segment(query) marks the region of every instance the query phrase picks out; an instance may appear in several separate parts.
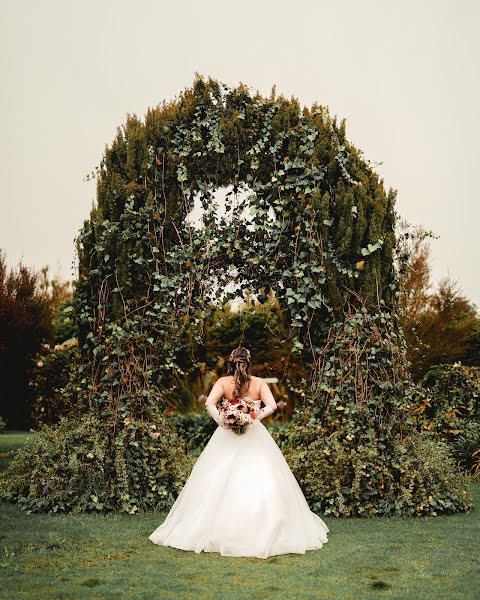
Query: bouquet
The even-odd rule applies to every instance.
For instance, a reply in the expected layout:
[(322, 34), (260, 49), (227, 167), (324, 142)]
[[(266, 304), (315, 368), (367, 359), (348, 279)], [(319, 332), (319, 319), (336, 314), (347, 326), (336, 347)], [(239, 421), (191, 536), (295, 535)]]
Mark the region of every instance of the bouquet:
[(224, 400), (220, 407), (219, 413), (222, 426), (227, 429), (239, 435), (244, 433), (255, 424), (256, 413), (255, 412), (255, 406), (252, 400), (244, 397), (233, 400)]

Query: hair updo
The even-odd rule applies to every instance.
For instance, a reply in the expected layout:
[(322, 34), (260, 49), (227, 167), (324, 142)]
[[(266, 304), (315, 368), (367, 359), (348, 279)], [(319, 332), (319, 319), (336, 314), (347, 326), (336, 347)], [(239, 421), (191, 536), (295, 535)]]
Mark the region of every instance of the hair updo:
[(233, 394), (233, 400), (243, 396), (244, 392), (248, 390), (249, 384), (251, 380), (251, 377), (249, 373), (250, 361), (250, 351), (246, 348), (239, 346), (233, 350), (230, 354), (228, 362), (227, 375), (233, 375), (235, 384)]

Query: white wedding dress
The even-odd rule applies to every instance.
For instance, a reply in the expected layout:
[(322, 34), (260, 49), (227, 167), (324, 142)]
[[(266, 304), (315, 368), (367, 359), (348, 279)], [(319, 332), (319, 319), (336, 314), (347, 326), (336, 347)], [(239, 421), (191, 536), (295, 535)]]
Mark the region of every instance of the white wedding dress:
[[(218, 552), (224, 556), (251, 556), (265, 559), (270, 556), (291, 553), (303, 554), (308, 550), (320, 549), (327, 541), (328, 527), (319, 516), (311, 511), (300, 487), (277, 444), (261, 421), (256, 419), (254, 426), (243, 434), (239, 435), (218, 426), (194, 465), (190, 475), (165, 520), (148, 538), (156, 544), (197, 552)], [(261, 400), (255, 401), (256, 412), (260, 409)]]

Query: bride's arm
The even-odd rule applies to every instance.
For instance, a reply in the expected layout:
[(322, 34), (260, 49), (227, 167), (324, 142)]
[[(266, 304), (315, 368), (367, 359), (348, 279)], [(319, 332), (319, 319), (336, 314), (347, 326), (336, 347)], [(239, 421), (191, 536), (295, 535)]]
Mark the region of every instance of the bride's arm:
[(266, 381), (264, 379), (261, 385), (260, 394), (260, 398), (265, 405), (258, 413), (256, 419), (260, 420), (267, 416), (271, 414), (277, 409), (277, 405), (273, 395)]
[(214, 420), (220, 425), (221, 423), (218, 410), (216, 407), (217, 402), (224, 394), (223, 386), (218, 379), (213, 386), (205, 402), (205, 408)]

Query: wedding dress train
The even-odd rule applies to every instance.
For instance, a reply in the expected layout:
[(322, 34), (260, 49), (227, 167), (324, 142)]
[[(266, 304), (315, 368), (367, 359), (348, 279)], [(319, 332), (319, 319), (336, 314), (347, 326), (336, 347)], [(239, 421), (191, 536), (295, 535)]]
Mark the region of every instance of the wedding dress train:
[[(320, 549), (327, 541), (328, 527), (319, 516), (311, 511), (300, 487), (277, 444), (261, 421), (256, 419), (254, 426), (244, 434), (238, 435), (219, 426), (196, 461), (188, 479), (164, 521), (149, 537), (153, 543), (196, 552), (218, 552), (224, 556), (252, 556), (260, 558), (289, 553), (304, 553), (308, 550)], [(260, 409), (260, 401), (255, 401), (256, 409)]]

